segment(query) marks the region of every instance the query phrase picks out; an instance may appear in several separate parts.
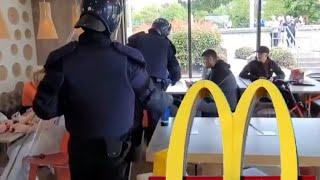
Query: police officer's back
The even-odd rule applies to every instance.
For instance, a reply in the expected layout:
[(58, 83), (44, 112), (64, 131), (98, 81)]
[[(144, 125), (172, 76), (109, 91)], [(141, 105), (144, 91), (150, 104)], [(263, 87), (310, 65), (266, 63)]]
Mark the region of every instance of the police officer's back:
[(81, 15), (76, 27), (82, 27), (85, 31), (79, 38), (79, 42), (72, 42), (50, 54), (45, 65), (46, 75), (40, 84), (34, 103), (34, 110), (41, 119), (49, 119), (56, 116), (65, 115), (67, 129), (71, 136), (69, 146), (69, 161), (72, 179), (110, 179), (119, 180), (126, 179), (126, 173), (128, 165), (127, 156), (131, 145), (130, 132), (133, 122), (135, 98), (139, 99), (142, 104), (155, 111), (162, 112), (172, 101), (170, 97), (155, 88), (146, 72), (143, 56), (136, 50), (111, 41), (110, 36), (116, 29), (119, 23), (121, 12), (121, 6), (117, 0), (84, 0)]
[(129, 37), (129, 41), (128, 45), (137, 49), (142, 53), (146, 61), (147, 65), (147, 70), (148, 72), (155, 82), (155, 83), (163, 81), (164, 87), (161, 88), (165, 90), (167, 85), (168, 85), (166, 80), (170, 79), (173, 84), (181, 79), (181, 75), (180, 66), (175, 56), (176, 52), (175, 46), (173, 44), (167, 37), (170, 33), (171, 29), (171, 24), (167, 20), (162, 18), (158, 18), (153, 22), (152, 26), (147, 33), (143, 32), (139, 32)]

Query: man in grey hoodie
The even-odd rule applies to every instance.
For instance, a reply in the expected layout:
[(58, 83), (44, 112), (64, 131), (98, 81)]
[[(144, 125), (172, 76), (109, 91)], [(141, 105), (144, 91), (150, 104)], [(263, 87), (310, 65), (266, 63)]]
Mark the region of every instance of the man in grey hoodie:
[[(205, 77), (205, 79), (210, 80), (218, 85), (221, 89), (226, 97), (232, 111), (234, 111), (236, 107), (238, 98), (238, 89), (236, 80), (233, 74), (230, 69), (230, 65), (225, 62), (224, 61), (219, 59), (216, 52), (215, 51), (211, 49), (206, 49), (208, 50), (204, 51), (202, 55), (204, 62), (205, 67), (211, 69), (211, 71), (207, 77)], [(198, 110), (201, 114), (201, 116), (210, 117), (214, 117), (218, 116), (218, 113), (217, 108), (214, 101), (212, 97), (205, 97), (204, 99), (199, 101), (198, 106)]]

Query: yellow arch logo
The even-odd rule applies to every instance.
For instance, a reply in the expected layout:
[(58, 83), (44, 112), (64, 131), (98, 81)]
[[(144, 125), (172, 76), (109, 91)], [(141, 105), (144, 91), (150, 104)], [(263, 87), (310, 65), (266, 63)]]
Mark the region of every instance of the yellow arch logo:
[[(184, 163), (186, 155), (189, 136), (189, 132), (191, 128), (193, 106), (198, 99), (210, 93), (212, 95), (217, 107), (222, 131), (223, 160), (224, 180), (240, 180), (242, 168), (242, 154), (243, 156), (246, 135), (253, 102), (259, 97), (268, 93), (271, 98), (275, 109), (279, 134), (280, 144), (281, 166), (281, 180), (298, 180), (298, 162), (295, 138), (291, 118), (285, 102), (278, 88), (272, 83), (266, 80), (258, 80), (249, 85), (243, 94), (234, 113), (231, 112), (229, 105), (223, 93), (219, 87), (211, 81), (204, 80), (196, 83), (189, 89), (178, 111), (174, 122), (167, 154), (166, 165), (155, 162), (155, 166), (164, 168), (167, 180), (182, 180), (185, 170)], [(160, 173), (154, 175), (164, 175), (164, 172)]]

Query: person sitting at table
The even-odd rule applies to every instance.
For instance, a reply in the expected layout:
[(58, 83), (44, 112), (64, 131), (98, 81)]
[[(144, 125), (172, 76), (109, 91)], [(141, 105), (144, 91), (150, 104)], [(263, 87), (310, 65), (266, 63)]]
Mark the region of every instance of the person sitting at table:
[[(243, 69), (239, 75), (241, 78), (246, 79), (250, 79), (252, 82), (258, 79), (268, 79), (272, 81), (273, 81), (277, 79), (282, 79), (286, 78), (284, 73), (275, 61), (271, 60), (269, 56), (269, 48), (265, 46), (260, 46), (256, 52), (257, 52), (257, 54), (256, 59), (248, 63)], [(273, 76), (274, 72), (276, 76)]]
[[(238, 88), (236, 80), (233, 74), (230, 69), (230, 65), (228, 64), (224, 61), (218, 58), (217, 54), (214, 50), (210, 49), (205, 50), (202, 55), (204, 62), (205, 67), (211, 69), (211, 71), (207, 77), (204, 79), (210, 80), (219, 86), (223, 92), (226, 97), (232, 111), (234, 111), (236, 107), (238, 98)], [(199, 101), (198, 106), (198, 113), (201, 113), (201, 116), (210, 117), (214, 117), (218, 116), (218, 114), (216, 106), (214, 101), (212, 97), (205, 97), (204, 99)]]
[(62, 136), (65, 132), (64, 121), (64, 117), (53, 119), (49, 121), (42, 121), (40, 124), (40, 119), (36, 116), (32, 109), (32, 108), (27, 109), (28, 106), (32, 106), (32, 103), (39, 83), (42, 79), (44, 75), (44, 69), (34, 72), (32, 81), (24, 83), (22, 104), (26, 107), (26, 112), (21, 115), (17, 112), (10, 120), (0, 114), (0, 133), (12, 134), (17, 133), (23, 133), (26, 135), (11, 144), (8, 148), (7, 152), (9, 160), (1, 175), (0, 176), (0, 180), (24, 180), (28, 178), (28, 174), (30, 167), (27, 161), (22, 161), (23, 158), (27, 156), (59, 152), (60, 142)]
[[(3, 121), (0, 122), (0, 133), (4, 133), (8, 132), (13, 133), (28, 133), (35, 130), (36, 126), (38, 122), (35, 122), (35, 113), (33, 112), (31, 107), (37, 90), (38, 85), (42, 79), (44, 75), (44, 70), (43, 68), (33, 73), (32, 81), (28, 82), (25, 82), (23, 87), (22, 94), (22, 106), (23, 106), (21, 111), (14, 114), (11, 118), (11, 119)], [(20, 112), (24, 113), (22, 114), (24, 115), (20, 115)]]
[[(63, 120), (62, 118), (58, 124), (58, 118), (47, 121), (38, 121), (41, 120), (37, 117), (29, 118), (35, 113), (31, 110), (24, 114), (17, 117), (13, 120), (6, 120), (11, 128), (7, 131), (6, 136), (19, 132), (25, 135), (14, 141), (8, 146), (7, 153), (9, 158), (7, 163), (0, 176), (0, 180), (24, 180), (28, 179), (28, 175), (30, 167), (29, 163), (25, 157), (30, 156), (36, 156), (42, 154), (47, 154), (56, 153), (60, 151), (60, 145), (61, 139), (66, 130), (65, 129)], [(1, 123), (5, 124), (6, 122)]]
[(34, 72), (33, 75), (32, 81), (28, 82), (25, 82), (24, 84), (22, 96), (22, 106), (26, 107), (24, 108), (28, 108), (32, 107), (32, 105), (37, 89), (38, 86), (40, 82), (43, 78), (45, 73), (43, 68), (39, 70)]
[[(269, 56), (269, 48), (265, 46), (260, 46), (256, 52), (257, 52), (256, 59), (248, 63), (243, 69), (239, 75), (240, 77), (245, 79), (249, 79), (252, 81), (254, 81), (258, 79), (267, 79), (273, 82), (277, 86), (284, 98), (289, 109), (291, 109), (295, 107), (300, 100), (299, 96), (298, 95), (294, 95), (292, 96), (290, 91), (287, 90), (289, 89), (284, 89), (282, 85), (284, 83), (280, 82), (285, 78), (285, 74), (284, 73), (275, 61), (271, 60)], [(270, 102), (270, 99), (268, 97), (264, 97), (260, 99), (260, 102)], [(277, 76), (273, 76), (274, 73)]]

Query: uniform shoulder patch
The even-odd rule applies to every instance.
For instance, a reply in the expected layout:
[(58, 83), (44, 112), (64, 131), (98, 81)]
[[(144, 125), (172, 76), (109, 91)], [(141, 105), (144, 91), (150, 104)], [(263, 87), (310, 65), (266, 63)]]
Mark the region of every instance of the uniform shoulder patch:
[(145, 61), (143, 56), (140, 51), (131, 47), (127, 46), (117, 42), (113, 42), (112, 44), (115, 49), (115, 50), (124, 55), (129, 57), (129, 59), (140, 65), (145, 66)]
[(77, 41), (73, 41), (69, 43), (51, 52), (48, 57), (46, 63), (44, 67), (46, 68), (56, 63), (63, 57), (73, 52), (77, 47), (78, 42)]

